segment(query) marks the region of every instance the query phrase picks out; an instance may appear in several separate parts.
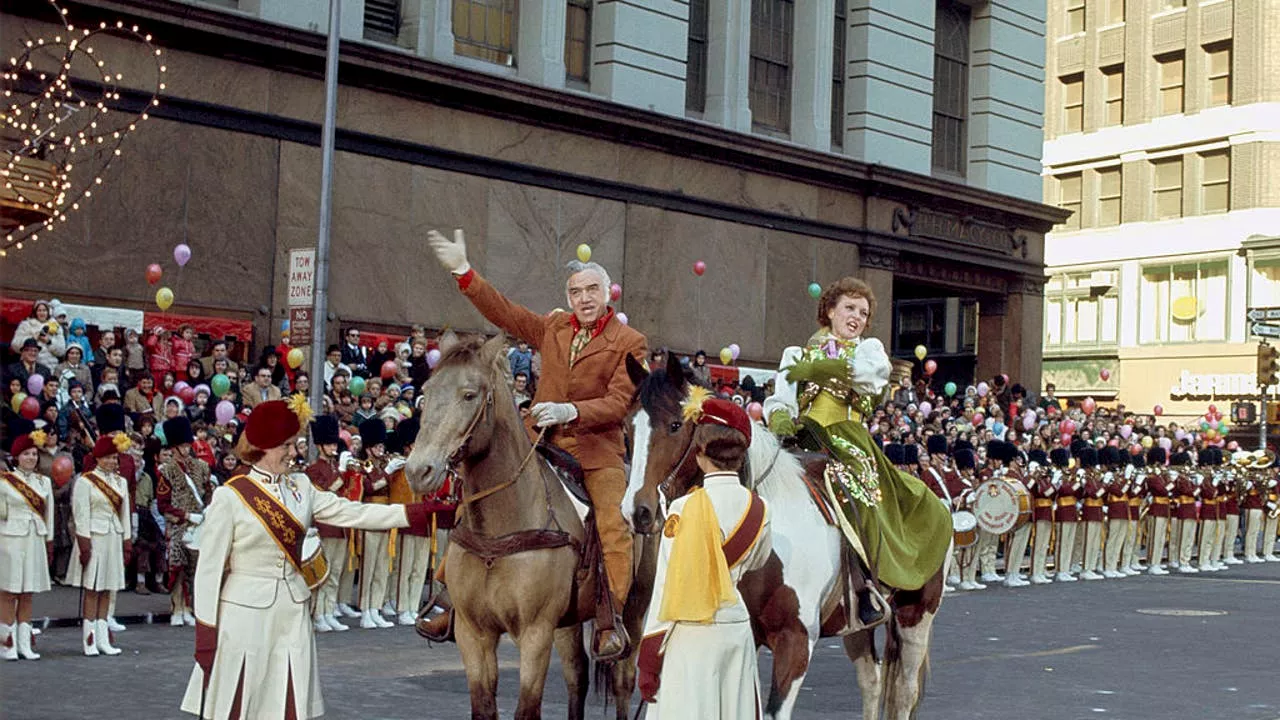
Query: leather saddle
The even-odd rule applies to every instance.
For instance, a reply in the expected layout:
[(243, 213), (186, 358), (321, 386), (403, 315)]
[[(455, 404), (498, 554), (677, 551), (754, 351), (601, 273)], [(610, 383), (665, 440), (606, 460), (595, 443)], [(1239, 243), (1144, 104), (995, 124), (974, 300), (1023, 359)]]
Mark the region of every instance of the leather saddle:
[(536, 446), (539, 453), (561, 480), (566, 489), (578, 500), (587, 506), (593, 507), (585, 486), (584, 472), (579, 461), (568, 452), (556, 446), (546, 443), (541, 443)]

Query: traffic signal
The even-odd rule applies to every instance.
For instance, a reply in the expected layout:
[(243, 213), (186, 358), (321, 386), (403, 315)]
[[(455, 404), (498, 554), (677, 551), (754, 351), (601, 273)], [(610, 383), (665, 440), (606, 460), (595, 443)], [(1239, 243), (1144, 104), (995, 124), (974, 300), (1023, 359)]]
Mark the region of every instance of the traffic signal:
[(1266, 342), (1259, 344), (1257, 355), (1257, 385), (1262, 386), (1272, 386), (1278, 384), (1278, 372), (1280, 372), (1280, 351)]

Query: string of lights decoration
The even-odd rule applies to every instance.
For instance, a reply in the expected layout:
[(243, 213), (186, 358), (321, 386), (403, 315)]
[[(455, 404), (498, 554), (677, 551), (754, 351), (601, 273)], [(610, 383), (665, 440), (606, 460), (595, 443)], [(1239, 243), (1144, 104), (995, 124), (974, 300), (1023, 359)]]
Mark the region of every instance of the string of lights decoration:
[[(97, 27), (76, 27), (56, 0), (48, 0), (62, 26), (50, 36), (26, 38), (17, 54), (7, 58), (0, 73), (0, 215), (0, 258), (46, 236), (91, 198), (111, 163), (121, 156), (122, 142), (149, 116), (148, 111), (158, 105), (167, 69), (151, 35), (123, 22), (99, 23)], [(124, 79), (94, 47), (95, 41), (111, 37), (142, 43), (154, 65), (155, 79), (150, 99), (137, 113), (112, 108), (120, 101), (119, 85)]]

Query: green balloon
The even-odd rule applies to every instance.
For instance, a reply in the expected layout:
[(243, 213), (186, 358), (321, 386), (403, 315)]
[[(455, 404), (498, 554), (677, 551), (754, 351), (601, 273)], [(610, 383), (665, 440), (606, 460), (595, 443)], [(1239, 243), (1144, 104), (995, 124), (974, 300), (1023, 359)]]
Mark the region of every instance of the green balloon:
[(224, 374), (217, 374), (210, 380), (210, 386), (214, 396), (220, 398), (230, 391), (231, 384), (229, 378)]
[(821, 286), (818, 283), (814, 282), (809, 284), (808, 289), (808, 293), (812, 298), (816, 299), (820, 297), (822, 290)]
[(366, 388), (366, 382), (364, 378), (356, 376), (350, 380), (349, 389), (353, 395), (353, 396), (358, 397), (362, 395)]
[(948, 397), (954, 396), (957, 391), (957, 385), (953, 382), (949, 382), (945, 384), (944, 389), (945, 392)]
[(153, 434), (163, 445), (167, 446), (168, 444), (167, 439), (163, 431), (163, 423), (159, 423), (153, 426)]

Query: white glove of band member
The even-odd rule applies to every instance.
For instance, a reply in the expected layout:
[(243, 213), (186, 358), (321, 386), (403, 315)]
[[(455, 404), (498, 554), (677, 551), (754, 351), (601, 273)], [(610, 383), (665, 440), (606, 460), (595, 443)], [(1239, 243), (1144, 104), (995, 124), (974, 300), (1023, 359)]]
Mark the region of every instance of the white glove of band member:
[(471, 269), (467, 259), (465, 239), (463, 229), (454, 229), (453, 240), (449, 240), (441, 233), (435, 230), (427, 231), (427, 242), (441, 265), (455, 275), (464, 275)]
[(404, 467), (406, 464), (406, 459), (397, 457), (390, 460), (385, 468), (385, 472), (389, 475), (393, 474)]
[(188, 513), (187, 518), (187, 522), (192, 525), (199, 525), (203, 520), (203, 513)]
[(566, 424), (578, 418), (578, 409), (571, 403), (539, 403), (531, 407), (530, 411), (536, 422), (536, 426), (541, 428), (550, 426)]
[(355, 459), (352, 453), (348, 451), (345, 451), (341, 453), (338, 465), (339, 472), (345, 472)]

